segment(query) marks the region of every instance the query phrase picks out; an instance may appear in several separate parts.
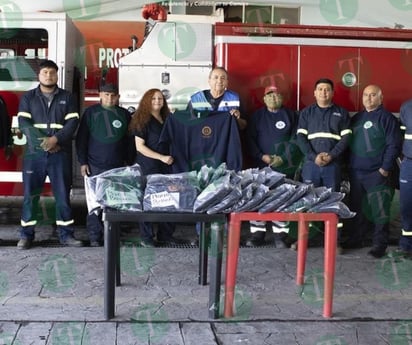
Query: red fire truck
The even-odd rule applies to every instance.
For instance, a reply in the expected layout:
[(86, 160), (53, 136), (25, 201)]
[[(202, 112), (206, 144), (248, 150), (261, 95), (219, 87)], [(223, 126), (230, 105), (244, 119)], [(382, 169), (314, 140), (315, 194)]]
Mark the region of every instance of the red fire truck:
[(383, 88), (385, 106), (392, 112), (397, 113), (401, 103), (412, 96), (412, 30), (402, 30), (378, 28), (331, 27), (315, 26), (261, 25), (234, 23), (197, 24), (177, 22), (158, 22), (154, 26), (140, 48), (119, 60), (119, 80), (122, 104), (126, 107), (136, 105), (143, 92), (151, 87), (160, 87), (169, 98), (168, 102), (175, 108), (184, 108), (192, 92), (208, 87), (207, 82), (210, 66), (224, 66), (229, 74), (229, 87), (239, 93), (249, 115), (262, 103), (262, 96), (265, 85), (276, 84), (284, 95), (286, 105), (298, 110), (314, 102), (313, 89), (315, 81), (321, 77), (327, 77), (335, 81), (335, 102), (345, 107), (352, 113), (362, 108), (361, 92), (367, 84), (377, 84)]
[(0, 96), (11, 120), (14, 134), (13, 139), (13, 155), (9, 160), (5, 160), (4, 149), (0, 149), (0, 196), (13, 196), (22, 194), (21, 158), (22, 148), (26, 141), (25, 136), (19, 134), (17, 127), (17, 113), (19, 99), (22, 93), (38, 85), (37, 77), (38, 65), (46, 59), (53, 59), (59, 66), (59, 86), (73, 92), (81, 105), (83, 84), (81, 76), (83, 67), (83, 52), (79, 48), (83, 46), (83, 38), (79, 31), (65, 14), (49, 13), (35, 13), (31, 14), (13, 13), (4, 13), (2, 17), (2, 26), (0, 30)]

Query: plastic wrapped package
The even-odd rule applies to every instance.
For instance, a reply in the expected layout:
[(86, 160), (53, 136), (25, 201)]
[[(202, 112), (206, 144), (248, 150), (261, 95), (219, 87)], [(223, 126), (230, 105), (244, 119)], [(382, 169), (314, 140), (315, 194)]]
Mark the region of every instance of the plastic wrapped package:
[[(95, 200), (102, 207), (108, 207), (121, 210), (134, 211), (142, 211), (143, 184), (143, 180), (140, 167), (137, 163), (136, 165), (113, 169), (104, 172), (98, 175), (89, 178), (89, 180), (95, 179)], [(93, 184), (92, 180), (89, 184)]]
[(310, 188), (303, 196), (286, 207), (281, 211), (286, 212), (305, 212), (319, 202), (320, 200), (319, 196), (315, 192), (314, 188)]
[(286, 210), (287, 207), (300, 200), (303, 196), (307, 194), (313, 186), (310, 184), (306, 184), (302, 183), (298, 185), (297, 186), (295, 190), (295, 191), (291, 197), (286, 200), (285, 201), (282, 205), (278, 207), (276, 211), (281, 212), (290, 212)]
[(209, 184), (198, 196), (195, 201), (193, 209), (194, 212), (206, 212), (210, 208), (217, 204), (224, 198), (233, 191), (233, 186), (231, 182), (231, 173), (227, 171), (226, 174), (220, 177)]
[(200, 191), (199, 183), (196, 171), (195, 171), (176, 174), (152, 174), (147, 176), (147, 181), (143, 201), (143, 207), (144, 211), (161, 212), (193, 212), (194, 203)]
[(340, 192), (331, 192), (329, 196), (324, 200), (323, 201), (318, 203), (312, 207), (307, 211), (312, 212), (320, 212), (319, 209), (323, 208), (327, 205), (333, 204), (343, 200), (343, 199), (345, 196), (345, 194)]
[(220, 202), (213, 206), (208, 209), (207, 212), (208, 214), (223, 213), (228, 213), (227, 209), (228, 210), (230, 209), (241, 199), (242, 195), (242, 191), (240, 185), (235, 185), (237, 186), (234, 186), (231, 192), (223, 198)]
[(97, 201), (96, 196), (96, 179), (92, 177), (85, 176), (84, 179), (85, 193), (88, 212), (88, 214), (92, 214), (94, 212), (98, 212), (99, 208), (100, 210), (100, 205)]
[(342, 202), (343, 201), (339, 201), (331, 203), (327, 204), (323, 204), (322, 206), (317, 207), (315, 212), (320, 213), (334, 213), (338, 215), (340, 219), (345, 219), (354, 217), (357, 213), (350, 211), (350, 210), (347, 205)]
[(296, 189), (296, 185), (287, 183), (284, 183), (275, 188), (276, 189), (269, 190), (268, 194), (259, 207), (258, 211), (261, 213), (275, 212), (275, 210), (285, 202), (292, 196)]
[(264, 184), (271, 189), (272, 189), (284, 183), (285, 181), (285, 175), (276, 171), (269, 167), (266, 167), (261, 169), (261, 173), (265, 176)]
[(255, 183), (251, 183), (247, 188), (251, 190), (251, 193), (246, 193), (251, 195), (250, 196), (250, 197), (243, 202), (242, 205), (237, 204), (232, 210), (234, 212), (244, 212), (246, 211), (251, 212), (256, 211), (263, 200), (267, 197), (269, 190), (267, 186)]

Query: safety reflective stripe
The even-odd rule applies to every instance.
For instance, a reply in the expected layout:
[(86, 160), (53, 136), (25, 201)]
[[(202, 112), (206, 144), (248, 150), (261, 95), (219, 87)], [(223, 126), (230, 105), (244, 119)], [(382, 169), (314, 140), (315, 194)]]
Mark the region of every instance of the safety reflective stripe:
[(74, 113), (68, 113), (65, 117), (64, 119), (67, 120), (74, 118), (79, 118), (79, 114), (76, 112)]
[(402, 235), (405, 236), (412, 236), (412, 231), (409, 231), (402, 229)]
[(211, 105), (207, 102), (192, 102), (192, 104), (193, 108), (197, 109), (200, 108), (204, 108), (208, 109), (210, 108), (211, 110)]
[(319, 132), (317, 133), (309, 134), (308, 137), (309, 140), (320, 138), (328, 138), (338, 140), (338, 141), (341, 140), (341, 136), (340, 135), (324, 132)]
[(352, 130), (350, 129), (346, 129), (342, 131), (341, 130), (341, 134), (340, 132), (341, 136), (343, 136), (349, 134), (353, 133), (352, 132)]
[(401, 130), (406, 130), (406, 126), (402, 125), (400, 127)]
[(412, 140), (412, 134), (405, 134), (404, 138), (408, 140)]
[(25, 112), (18, 112), (17, 116), (19, 117), (23, 117), (31, 119), (32, 117), (31, 113)]
[(237, 100), (233, 100), (227, 101), (223, 100), (220, 104), (220, 105), (232, 107), (238, 107), (240, 106), (240, 102)]
[(254, 221), (252, 222), (250, 222), (250, 229), (251, 233), (254, 233), (260, 231), (266, 231), (266, 227), (265, 226), (266, 222), (262, 222)]
[(299, 133), (304, 135), (308, 135), (308, 131), (306, 129), (300, 128), (302, 129), (298, 129), (297, 131), (298, 135)]
[(26, 222), (22, 220), (21, 221), (21, 226), (25, 227), (29, 226), (33, 226), (37, 224), (37, 220), (34, 220)]
[(74, 219), (70, 219), (72, 220), (64, 221), (60, 220), (56, 220), (56, 225), (65, 226), (70, 225), (74, 223)]
[(272, 232), (275, 233), (281, 233), (283, 232), (288, 233), (289, 231), (289, 222), (285, 222), (277, 221), (272, 223)]
[(59, 124), (52, 123), (54, 124), (50, 124), (50, 128), (57, 129), (59, 129), (63, 128), (63, 125)]
[[(35, 128), (46, 129), (48, 128), (48, 124), (40, 123), (42, 124), (38, 123), (33, 125)], [(50, 126), (50, 128), (55, 129), (59, 129), (63, 128), (63, 125), (61, 124), (55, 123), (51, 123)]]

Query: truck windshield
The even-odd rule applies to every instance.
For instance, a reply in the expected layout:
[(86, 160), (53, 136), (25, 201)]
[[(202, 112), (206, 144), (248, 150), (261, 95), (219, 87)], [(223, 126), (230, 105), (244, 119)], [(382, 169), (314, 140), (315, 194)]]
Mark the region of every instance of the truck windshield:
[(0, 82), (37, 81), (38, 65), (47, 58), (48, 32), (44, 29), (26, 29), (0, 28)]

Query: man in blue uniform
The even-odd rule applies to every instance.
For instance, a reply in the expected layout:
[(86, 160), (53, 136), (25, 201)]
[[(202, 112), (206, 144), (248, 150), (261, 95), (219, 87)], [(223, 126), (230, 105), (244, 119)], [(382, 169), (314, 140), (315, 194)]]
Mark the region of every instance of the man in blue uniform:
[(381, 89), (375, 85), (369, 85), (364, 89), (362, 97), (364, 110), (355, 114), (351, 120), (352, 134), (349, 153), (350, 183), (351, 187), (350, 198), (350, 209), (356, 213), (352, 226), (348, 227), (348, 242), (346, 246), (361, 247), (368, 230), (372, 230), (372, 247), (368, 254), (376, 258), (380, 258), (385, 255), (389, 237), (389, 222), (390, 208), (393, 195), (393, 189), (389, 182), (389, 176), (394, 168), (401, 146), (401, 134), (398, 121), (393, 114), (387, 111), (382, 104), (383, 97)]
[(400, 177), (399, 181), (400, 191), (400, 207), (401, 217), (402, 233), (399, 242), (400, 249), (407, 258), (412, 259), (412, 181), (412, 100), (409, 100), (402, 105), (400, 111), (400, 120), (405, 134), (402, 148), (403, 158), (400, 168)]
[[(256, 111), (250, 119), (247, 131), (249, 152), (254, 161), (255, 165), (259, 168), (270, 166), (275, 170), (286, 175), (286, 177), (293, 179), (296, 171), (300, 163), (302, 155), (295, 141), (297, 122), (297, 113), (282, 106), (283, 99), (281, 94), (276, 86), (272, 85), (265, 88), (263, 100), (266, 105)], [(262, 222), (250, 221), (250, 228), (252, 235), (246, 240), (246, 246), (251, 247), (263, 245), (265, 241), (266, 222)], [(274, 234), (275, 244), (276, 248), (285, 248), (284, 240), (289, 230), (289, 222), (272, 222), (272, 230)]]
[(39, 199), (46, 177), (49, 176), (56, 203), (56, 223), (61, 244), (69, 246), (83, 246), (82, 242), (74, 238), (72, 225), (74, 222), (69, 198), (71, 185), (71, 154), (72, 138), (79, 122), (79, 115), (74, 99), (70, 93), (57, 86), (58, 74), (58, 67), (52, 60), (46, 60), (40, 64), (39, 75), (39, 86), (25, 93), (20, 101), (18, 114), (19, 128), (26, 137), (27, 141), (24, 154), (23, 167), (24, 199), (22, 209), (20, 239), (17, 245), (18, 249), (26, 249), (30, 248), (34, 239)]
[(228, 85), (228, 72), (222, 67), (215, 67), (210, 71), (208, 82), (211, 89), (200, 91), (192, 95), (189, 104), (189, 108), (195, 112), (198, 111), (211, 111), (228, 112), (236, 118), (240, 130), (246, 128), (247, 123), (243, 111), (241, 111), (241, 107), (239, 95), (235, 92), (227, 89)]
[(326, 78), (321, 78), (315, 82), (314, 95), (316, 102), (308, 106), (301, 111), (298, 124), (297, 135), (298, 144), (305, 157), (304, 163), (302, 169), (302, 176), (303, 182), (314, 185), (314, 187), (324, 186), (332, 189), (332, 191), (340, 191), (341, 177), (341, 173), (343, 161), (343, 156), (348, 146), (351, 132), (350, 125), (350, 118), (347, 110), (333, 103), (334, 85), (330, 79)]
[(315, 84), (314, 94), (316, 102), (302, 110), (299, 119), (297, 134), (298, 145), (305, 156), (305, 161), (302, 170), (303, 183), (312, 183), (315, 187), (322, 186), (330, 187), (334, 191), (340, 191), (342, 157), (348, 145), (351, 132), (349, 127), (350, 119), (347, 110), (333, 103), (334, 85), (330, 79), (323, 78), (318, 80)]
[[(113, 84), (109, 83), (101, 86), (99, 95), (101, 100), (99, 104), (96, 104), (86, 109), (82, 117), (76, 138), (76, 143), (77, 155), (80, 166), (82, 176), (93, 176), (108, 170), (120, 167), (125, 166), (130, 150), (129, 146), (131, 142), (128, 133), (128, 127), (130, 120), (130, 113), (125, 109), (118, 106), (119, 95), (117, 87)], [(87, 215), (87, 228), (91, 247), (101, 246), (103, 242), (103, 225), (100, 215), (92, 214)]]

